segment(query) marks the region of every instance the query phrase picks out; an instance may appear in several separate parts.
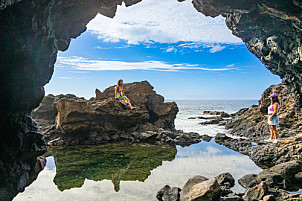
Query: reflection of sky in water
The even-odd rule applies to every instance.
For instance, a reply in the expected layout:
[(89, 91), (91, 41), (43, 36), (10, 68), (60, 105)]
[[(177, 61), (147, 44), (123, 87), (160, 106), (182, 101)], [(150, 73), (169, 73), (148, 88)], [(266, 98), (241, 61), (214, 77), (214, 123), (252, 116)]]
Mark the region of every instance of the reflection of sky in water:
[[(182, 187), (191, 176), (200, 175), (210, 178), (225, 172), (231, 172), (236, 181), (244, 175), (253, 173), (258, 174), (261, 170), (248, 157), (217, 144), (212, 139), (211, 143), (203, 142), (183, 148), (177, 145), (177, 154), (174, 161), (163, 161), (162, 165), (152, 170), (150, 176), (144, 182), (134, 181), (120, 181), (120, 192), (115, 192), (111, 180), (95, 181), (86, 179), (81, 188), (74, 188), (61, 192), (53, 182), (56, 172), (54, 158), (51, 156), (47, 158), (47, 166), (39, 175), (37, 180), (27, 187), (24, 192), (18, 194), (14, 201), (42, 201), (100, 201), (156, 201), (156, 192), (165, 185)], [(192, 102), (176, 102), (179, 106), (180, 110), (175, 123), (177, 128), (186, 131), (193, 131), (214, 136), (218, 132), (225, 132), (223, 127), (213, 126), (201, 126), (197, 124), (202, 120), (188, 120), (189, 117), (202, 115), (203, 110), (222, 110), (226, 107), (225, 111), (230, 113), (234, 112), (243, 107), (246, 107), (254, 103), (250, 101), (234, 102), (206, 102), (194, 101)], [(244, 192), (244, 190), (237, 182), (236, 185), (232, 190), (236, 192)]]
[[(58, 190), (56, 186), (53, 182), (56, 172), (54, 165), (54, 157), (47, 157), (47, 167), (39, 174), (38, 178), (33, 184), (26, 188), (25, 192), (18, 195), (13, 201), (33, 200), (38, 201), (42, 200), (61, 201), (69, 200), (76, 201), (87, 200), (91, 201), (96, 200), (128, 201), (156, 200), (155, 195), (158, 190), (165, 185), (182, 187), (189, 178), (195, 175), (202, 175), (208, 177), (214, 177), (223, 172), (230, 172), (236, 180), (249, 173), (258, 173), (262, 170), (254, 164), (248, 157), (235, 152), (213, 142), (203, 142), (185, 148), (177, 147), (178, 152), (174, 161), (164, 161), (162, 165), (153, 170), (148, 178), (145, 182), (131, 181), (121, 181), (119, 193), (114, 191), (112, 182), (109, 180), (97, 181), (85, 180), (84, 185), (80, 188), (73, 188), (62, 192)], [(242, 192), (245, 190), (237, 184), (232, 190), (238, 192)]]

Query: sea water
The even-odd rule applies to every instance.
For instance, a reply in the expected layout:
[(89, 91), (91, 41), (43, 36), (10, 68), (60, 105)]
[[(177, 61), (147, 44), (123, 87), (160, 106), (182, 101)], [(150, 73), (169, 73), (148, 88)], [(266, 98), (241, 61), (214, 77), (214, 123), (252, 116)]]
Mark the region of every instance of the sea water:
[[(46, 166), (35, 181), (21, 193), (14, 198), (14, 201), (22, 201), (26, 200), (41, 201), (99, 201), (156, 201), (156, 193), (159, 189), (168, 184), (172, 187), (176, 186), (182, 188), (188, 179), (195, 175), (201, 175), (210, 178), (226, 172), (230, 172), (236, 180), (236, 185), (231, 189), (235, 192), (244, 192), (244, 190), (237, 182), (238, 179), (247, 174), (257, 174), (262, 170), (257, 166), (246, 156), (236, 152), (216, 143), (212, 140), (209, 142), (203, 142), (187, 147), (176, 146), (176, 147), (141, 144), (133, 145), (117, 144), (97, 146), (91, 146), (64, 148), (59, 148), (49, 151)], [(201, 119), (188, 119), (189, 117), (204, 116), (202, 111), (224, 111), (228, 113), (233, 113), (244, 107), (248, 107), (258, 102), (256, 101), (216, 101), (176, 101), (179, 107), (179, 111), (175, 123), (176, 128), (188, 132), (196, 132), (200, 134), (206, 134), (210, 136), (214, 136), (218, 133), (229, 133), (222, 126), (212, 125), (200, 125)]]

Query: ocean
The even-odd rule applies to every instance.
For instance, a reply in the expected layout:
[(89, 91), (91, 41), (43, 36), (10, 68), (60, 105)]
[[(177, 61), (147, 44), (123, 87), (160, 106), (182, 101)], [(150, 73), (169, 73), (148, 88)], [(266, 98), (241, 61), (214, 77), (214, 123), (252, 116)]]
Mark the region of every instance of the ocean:
[[(131, 146), (127, 145), (108, 145), (104, 146), (65, 148), (55, 149), (48, 153), (46, 168), (39, 175), (36, 181), (26, 188), (24, 192), (18, 194), (13, 201), (49, 201), (96, 201), (100, 200), (105, 201), (156, 201), (156, 192), (161, 188), (168, 184), (172, 187), (176, 186), (182, 188), (189, 178), (195, 175), (201, 175), (210, 178), (226, 172), (230, 172), (236, 180), (235, 187), (231, 188), (235, 192), (244, 192), (245, 189), (240, 186), (237, 182), (238, 179), (247, 174), (256, 174), (262, 171), (257, 165), (246, 156), (236, 152), (216, 143), (212, 140), (209, 142), (202, 142), (186, 147), (176, 146), (176, 148), (167, 146), (152, 146), (144, 144)], [(189, 117), (204, 116), (202, 111), (224, 111), (231, 114), (242, 108), (258, 103), (254, 100), (215, 100), (211, 101), (207, 100), (194, 101), (182, 100), (177, 100), (176, 102), (179, 108), (179, 112), (175, 121), (176, 128), (187, 132), (196, 132), (202, 135), (206, 134), (210, 136), (214, 136), (218, 133), (228, 133), (223, 126), (211, 125), (199, 125), (204, 120), (196, 119), (188, 119)]]

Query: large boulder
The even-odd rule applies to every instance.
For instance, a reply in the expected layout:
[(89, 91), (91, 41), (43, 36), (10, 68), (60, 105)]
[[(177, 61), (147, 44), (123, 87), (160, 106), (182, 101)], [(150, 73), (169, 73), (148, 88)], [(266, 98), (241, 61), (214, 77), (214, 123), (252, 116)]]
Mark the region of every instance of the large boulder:
[(151, 85), (146, 81), (124, 84), (124, 90), (131, 103), (137, 108), (132, 110), (121, 104), (118, 100), (114, 98), (114, 86), (109, 87), (102, 92), (96, 90), (97, 98), (91, 98), (89, 101), (83, 98), (79, 98), (71, 94), (54, 96), (50, 95), (45, 97), (39, 107), (34, 110), (33, 115), (44, 135), (44, 138), (49, 145), (59, 146), (64, 145), (91, 144), (101, 144), (109, 142), (125, 141), (130, 142), (152, 142), (156, 141), (176, 145), (186, 146), (200, 141), (200, 136), (196, 133), (185, 133), (175, 130), (174, 123), (178, 109), (176, 102), (164, 102), (164, 98), (156, 93)]
[(208, 180), (208, 178), (198, 175), (194, 176), (187, 181), (185, 185), (184, 185), (180, 194), (180, 200), (182, 201), (189, 200), (190, 196), (190, 192), (193, 186), (204, 181)]
[[(189, 194), (189, 198), (188, 201), (209, 201), (216, 200), (219, 198), (221, 189), (216, 179), (214, 178), (212, 178), (210, 179), (194, 185), (191, 189)], [(186, 200), (182, 200), (180, 201), (184, 201)]]
[(184, 186), (180, 194), (180, 201), (207, 200), (216, 200), (220, 195), (221, 189), (219, 185), (219, 184), (215, 178), (208, 179), (202, 176), (198, 175), (196, 175), (188, 180)]
[[(178, 108), (175, 102), (164, 102), (164, 97), (158, 94), (154, 91), (154, 87), (150, 85), (150, 83), (146, 81), (138, 82), (124, 84), (124, 89), (126, 96), (130, 99), (132, 104), (137, 107), (141, 110), (147, 110), (150, 116), (148, 121), (157, 125), (160, 125), (166, 128), (170, 128), (170, 129), (174, 128), (174, 120), (178, 112)], [(110, 97), (114, 96), (114, 86), (111, 86), (103, 91), (100, 95), (99, 100), (104, 100)]]

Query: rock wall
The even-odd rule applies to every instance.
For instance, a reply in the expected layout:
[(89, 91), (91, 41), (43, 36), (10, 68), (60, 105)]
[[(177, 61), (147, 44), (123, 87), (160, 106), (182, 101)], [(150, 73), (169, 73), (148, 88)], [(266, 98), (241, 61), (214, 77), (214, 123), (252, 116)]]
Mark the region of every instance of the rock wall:
[(284, 84), (280, 84), (278, 85), (273, 85), (264, 91), (258, 105), (254, 105), (243, 113), (239, 112), (227, 123), (226, 128), (231, 130), (234, 134), (244, 137), (261, 139), (268, 138), (270, 133), (269, 128), (267, 121), (267, 109), (270, 104), (269, 96), (273, 93), (277, 93), (279, 97), (280, 102), (280, 106), (278, 110), (280, 122), (278, 126), (278, 130), (281, 137), (290, 137), (302, 132), (302, 116), (301, 118), (302, 109), (299, 100), (296, 99), (296, 94), (292, 92), (288, 86)]
[[(0, 66), (0, 93), (1, 97), (0, 104), (0, 116), (5, 120), (1, 122), (1, 143), (2, 141), (0, 164), (9, 164), (5, 160), (7, 153), (17, 151), (19, 155), (28, 151), (23, 143), (19, 143), (21, 139), (31, 142), (31, 145), (40, 144), (41, 138), (26, 128), (30, 127), (36, 129), (35, 125), (28, 116), (29, 112), (39, 105), (44, 95), (44, 86), (51, 78), (58, 50), (66, 51), (72, 38), (76, 37), (86, 30), (86, 24), (99, 13), (112, 18), (115, 14), (117, 6), (124, 2), (127, 7), (142, 0), (84, 0), (80, 1), (70, 0), (54, 0), (50, 1), (32, 0), (0, 0)], [(226, 17), (226, 23), (233, 33), (242, 39), (246, 44), (249, 50), (259, 58), (271, 72), (280, 76), (288, 87), (289, 91), (293, 94), (296, 101), (301, 107), (301, 88), (302, 84), (301, 67), (302, 56), (301, 43), (301, 17), (302, 3), (297, 0), (278, 1), (270, 0), (257, 1), (247, 0), (243, 1), (237, 0), (230, 1), (224, 0), (193, 0), (194, 7), (205, 14), (213, 17), (221, 14)], [(4, 173), (10, 167), (2, 165)], [(22, 125), (18, 131), (14, 125)], [(9, 143), (15, 143), (16, 148), (11, 147)], [(6, 122), (15, 122), (10, 125)], [(1, 200), (8, 198), (4, 196)]]
[(38, 130), (36, 125), (29, 114), (20, 113), (22, 114), (12, 114), (2, 115), (0, 118), (0, 126), (1, 130), (0, 135), (0, 201), (12, 200), (15, 195), (20, 191), (23, 191), (25, 187), (35, 180), (38, 174), (44, 167), (46, 163), (44, 157), (38, 157), (46, 151), (46, 146), (41, 134)]
[(213, 17), (220, 15), (226, 17), (226, 24), (233, 34), (241, 38), (249, 50), (265, 64), (266, 68), (275, 74), (280, 76), (285, 84), (289, 86), (290, 91), (296, 93), (296, 97), (301, 105), (302, 79), (302, 40), (301, 42), (302, 34), (302, 6), (300, 1), (296, 0), (281, 1), (269, 0), (258, 1), (248, 0), (244, 1), (236, 0), (232, 1), (218, 0), (193, 0), (193, 4), (196, 9), (206, 15)]

